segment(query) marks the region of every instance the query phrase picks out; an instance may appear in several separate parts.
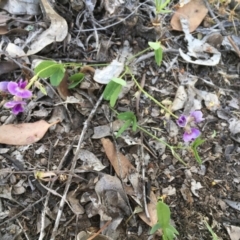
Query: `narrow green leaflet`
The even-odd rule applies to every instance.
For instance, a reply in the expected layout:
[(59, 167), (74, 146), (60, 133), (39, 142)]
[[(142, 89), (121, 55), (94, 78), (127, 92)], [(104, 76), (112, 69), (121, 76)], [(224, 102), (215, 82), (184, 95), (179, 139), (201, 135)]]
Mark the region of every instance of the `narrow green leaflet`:
[(132, 130), (135, 131), (136, 131), (137, 127), (137, 121), (136, 117), (133, 112), (125, 112), (118, 114), (118, 118), (119, 120), (123, 120), (126, 121), (124, 124), (119, 130), (116, 136), (117, 137), (119, 137), (128, 127), (132, 125)]
[(204, 220), (205, 221), (203, 221), (210, 233), (211, 233), (212, 237), (213, 240), (219, 240), (218, 236), (216, 234), (212, 229), (208, 223), (208, 222)]
[(131, 124), (131, 120), (127, 120), (119, 130), (116, 136), (117, 139)]
[(166, 1), (162, 0), (155, 0), (156, 12), (159, 13), (163, 13), (172, 12), (168, 10), (164, 10), (165, 7), (169, 4), (170, 0), (164, 0)]
[(113, 107), (114, 107), (115, 104), (122, 89), (122, 86), (118, 84), (118, 85), (113, 92), (110, 99), (110, 106)]
[(157, 204), (157, 211), (158, 221), (161, 226), (163, 229), (168, 227), (170, 222), (170, 209), (168, 205), (161, 201), (160, 200)]
[(151, 229), (150, 234), (154, 234), (157, 230), (161, 228), (161, 225), (158, 223), (156, 223)]
[(125, 112), (118, 114), (118, 119), (121, 120), (126, 120), (133, 119), (135, 116), (133, 112)]
[(197, 137), (193, 143), (192, 142), (191, 148), (193, 152), (194, 156), (196, 160), (199, 164), (202, 164), (202, 161), (198, 153), (198, 152), (197, 148), (206, 141), (204, 140), (199, 137), (198, 138)]
[(155, 56), (155, 60), (158, 66), (160, 66), (162, 61), (163, 56), (162, 52), (162, 48), (160, 47), (159, 49), (155, 50), (154, 49)]
[(119, 78), (113, 78), (107, 85), (103, 93), (103, 98), (106, 100), (110, 101), (110, 106), (113, 107), (114, 107), (115, 104), (121, 91), (122, 91), (122, 86), (125, 86), (126, 84), (126, 83), (123, 79)]
[(104, 99), (109, 101), (112, 95), (112, 94), (119, 84), (113, 81), (110, 81), (105, 88), (103, 94)]
[(84, 80), (85, 75), (82, 73), (77, 73), (73, 75), (68, 79), (72, 82), (68, 87), (68, 89), (70, 89), (74, 88)]
[(160, 42), (148, 42), (149, 45), (153, 50), (154, 48), (155, 60), (158, 66), (160, 66), (162, 61), (163, 56), (163, 52)]

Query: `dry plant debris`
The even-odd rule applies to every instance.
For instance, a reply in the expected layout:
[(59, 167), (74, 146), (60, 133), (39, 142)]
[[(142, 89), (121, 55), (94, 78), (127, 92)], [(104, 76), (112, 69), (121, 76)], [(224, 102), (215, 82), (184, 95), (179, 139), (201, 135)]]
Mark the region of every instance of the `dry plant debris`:
[[(0, 239), (76, 240), (109, 239), (166, 239), (166, 229), (170, 229), (168, 239), (206, 239), (239, 240), (239, 209), (240, 169), (239, 165), (240, 141), (240, 67), (239, 63), (240, 49), (240, 1), (207, 0), (172, 1), (168, 0), (126, 1), (114, 0), (108, 1), (54, 0), (0, 0), (0, 221)], [(165, 211), (159, 213), (157, 206), (165, 206)], [(161, 229), (160, 223), (166, 226)]]

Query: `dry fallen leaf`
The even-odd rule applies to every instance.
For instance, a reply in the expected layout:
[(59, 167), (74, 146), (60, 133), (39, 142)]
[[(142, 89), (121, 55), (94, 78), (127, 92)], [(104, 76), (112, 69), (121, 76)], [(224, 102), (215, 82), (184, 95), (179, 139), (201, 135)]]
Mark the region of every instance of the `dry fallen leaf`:
[(68, 77), (68, 73), (66, 70), (63, 78), (57, 88), (57, 90), (62, 99), (66, 100), (67, 98), (67, 97), (71, 96), (71, 95), (68, 89), (68, 82), (67, 84)]
[(4, 125), (0, 126), (0, 143), (12, 145), (28, 145), (34, 143), (38, 141), (44, 136), (48, 129), (48, 128), (57, 123), (58, 122), (55, 122), (50, 124), (43, 120), (42, 120), (32, 123), (14, 124)]
[(173, 101), (171, 109), (172, 111), (176, 111), (181, 109), (183, 108), (186, 101), (187, 101), (187, 97), (188, 97), (185, 89), (184, 86), (182, 86), (180, 85), (177, 90), (174, 101)]
[[(122, 177), (122, 179), (125, 179), (130, 172), (135, 171), (135, 168), (123, 154), (119, 152), (119, 163), (118, 160), (118, 156), (115, 148), (113, 143), (108, 139), (104, 138), (102, 138), (101, 141), (104, 148), (106, 154), (114, 169), (117, 174), (117, 175)], [(119, 167), (120, 164), (120, 168)], [(119, 169), (121, 168), (121, 170)]]
[(145, 212), (140, 213), (138, 214), (141, 219), (147, 224), (152, 227), (153, 226), (157, 223), (157, 210), (156, 212), (157, 199), (153, 192), (151, 190), (150, 195), (150, 203), (147, 204), (148, 211), (149, 213), (150, 219), (146, 216)]
[(27, 55), (31, 55), (40, 51), (48, 45), (54, 42), (61, 42), (64, 40), (68, 33), (68, 26), (66, 20), (56, 13), (53, 9), (50, 3), (46, 0), (41, 0), (40, 3), (43, 13), (47, 19), (51, 22), (50, 27), (39, 35), (35, 39), (31, 45), (27, 53)]
[[(108, 139), (102, 137), (101, 141), (102, 143), (107, 156), (113, 167), (118, 176), (121, 177), (121, 175), (124, 183), (124, 180), (128, 179), (132, 186), (130, 186), (124, 185), (124, 188), (127, 194), (131, 196), (136, 202), (140, 204), (139, 199), (138, 200), (136, 196), (140, 196), (141, 194), (139, 187), (139, 178), (140, 180), (139, 174), (136, 170), (135, 168), (125, 156), (121, 153), (117, 154), (116, 150), (113, 143)], [(157, 221), (157, 214), (156, 209), (157, 199), (153, 192), (151, 191), (150, 193), (150, 197), (151, 201), (147, 205), (148, 211), (150, 216), (150, 220), (146, 215), (145, 212), (141, 213), (139, 213), (140, 218), (150, 226), (153, 226)]]
[(171, 25), (173, 29), (178, 31), (182, 31), (182, 27), (180, 22), (180, 18), (182, 17), (187, 19), (189, 23), (189, 28), (190, 32), (193, 32), (200, 24), (202, 22), (208, 11), (203, 1), (204, 0), (193, 0), (191, 1), (182, 7), (177, 10), (173, 16), (171, 20)]
[(231, 240), (240, 240), (240, 227), (231, 225), (225, 225), (226, 228)]
[(71, 206), (74, 211), (75, 214), (80, 215), (78, 214), (83, 214), (85, 211), (83, 207), (81, 205), (77, 196), (79, 194), (74, 191), (70, 191), (67, 195), (67, 199), (69, 202)]

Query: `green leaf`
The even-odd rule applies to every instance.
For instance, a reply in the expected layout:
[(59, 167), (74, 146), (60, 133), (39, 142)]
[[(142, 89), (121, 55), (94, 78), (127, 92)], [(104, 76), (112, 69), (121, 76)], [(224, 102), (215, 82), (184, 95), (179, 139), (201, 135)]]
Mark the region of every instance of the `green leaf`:
[(176, 235), (179, 235), (179, 233), (174, 226), (170, 225), (169, 226), (168, 228)]
[(85, 75), (82, 73), (77, 73), (73, 75), (68, 79), (71, 81), (73, 82), (68, 86), (68, 89), (70, 89), (74, 88), (84, 80)]
[(131, 124), (131, 120), (127, 120), (119, 130), (116, 136), (117, 139)]
[(80, 82), (75, 82), (71, 83), (68, 87), (68, 89), (73, 89), (74, 88), (82, 82), (83, 81), (78, 81)]
[(163, 230), (163, 234), (165, 238), (166, 237), (167, 240), (173, 240), (175, 236), (175, 235), (170, 228), (167, 228)]
[(65, 69), (62, 64), (59, 64), (55, 62), (51, 61), (44, 61), (38, 65), (35, 69), (34, 71), (36, 75), (42, 78), (46, 78), (50, 77), (50, 81), (53, 86), (58, 86), (62, 79), (64, 75)]
[(110, 81), (105, 88), (103, 94), (103, 98), (108, 101), (109, 101), (112, 95), (112, 94), (114, 91), (119, 85), (119, 84), (113, 81)]
[(155, 55), (155, 60), (158, 66), (160, 66), (162, 61), (163, 54), (162, 53), (162, 48), (160, 48), (154, 51)]
[(133, 121), (132, 126), (132, 130), (135, 132), (137, 129), (137, 121), (135, 115)]
[(81, 73), (75, 73), (77, 74), (73, 74), (73, 75), (69, 77), (69, 80), (73, 82), (78, 82), (79, 80), (83, 80), (85, 76), (85, 74)]
[(160, 200), (157, 204), (157, 211), (158, 221), (161, 226), (163, 229), (168, 227), (170, 223), (170, 210), (169, 206), (161, 201)]
[(112, 78), (111, 81), (113, 81), (121, 85), (122, 86), (126, 86), (126, 81), (120, 78)]
[(208, 223), (208, 222), (204, 220), (205, 221), (203, 221), (210, 233), (211, 233), (213, 240), (219, 240), (218, 236), (216, 234), (212, 229)]
[(161, 47), (160, 42), (148, 42), (148, 45), (155, 50), (159, 49)]
[(118, 85), (113, 92), (110, 98), (110, 106), (113, 107), (114, 107), (115, 104), (120, 93), (122, 89), (122, 86), (120, 85)]
[(161, 228), (160, 224), (158, 223), (156, 223), (151, 229), (150, 234), (152, 234), (156, 232), (157, 230)]
[(118, 116), (117, 116), (119, 120), (132, 120), (135, 116), (133, 112), (125, 112), (118, 114)]
[(41, 71), (45, 69), (50, 67), (52, 65), (56, 65), (57, 63), (53, 61), (43, 61), (39, 64), (38, 64), (34, 70), (34, 73), (37, 74)]
[(54, 74), (55, 73), (59, 71), (59, 69), (62, 69), (62, 66), (58, 64), (55, 64), (51, 65), (44, 69), (38, 72), (37, 75), (42, 78), (47, 78)]
[(56, 70), (50, 77), (50, 82), (52, 85), (53, 86), (58, 86), (62, 80), (64, 76), (65, 72), (65, 69), (61, 66), (60, 68), (59, 66), (57, 70), (56, 68)]
[(166, 0), (161, 4), (162, 10), (164, 8), (169, 4), (170, 0)]
[(197, 148), (206, 141), (204, 140), (199, 137), (197, 138), (196, 138), (194, 142), (191, 144), (191, 148), (193, 152), (194, 156), (196, 160), (199, 164), (202, 164), (202, 161), (198, 153), (198, 152)]
[(161, 13), (171, 13), (173, 11), (169, 10), (161, 10)]

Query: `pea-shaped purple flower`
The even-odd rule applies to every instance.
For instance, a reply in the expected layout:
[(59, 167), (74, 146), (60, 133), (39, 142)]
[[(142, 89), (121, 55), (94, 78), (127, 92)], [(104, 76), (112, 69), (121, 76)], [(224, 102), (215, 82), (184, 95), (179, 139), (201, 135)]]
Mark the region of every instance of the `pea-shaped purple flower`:
[(178, 126), (184, 128), (185, 131), (183, 135), (183, 140), (186, 142), (194, 141), (196, 138), (200, 136), (201, 132), (197, 128), (193, 127), (192, 126), (192, 125), (195, 126), (195, 124), (200, 122), (204, 120), (203, 115), (201, 111), (198, 110), (196, 111), (191, 112), (189, 116), (183, 115), (180, 116), (177, 121)]
[(8, 92), (8, 87), (9, 81), (4, 81), (0, 82), (0, 92)]
[(27, 83), (27, 81), (23, 81), (22, 78), (18, 83), (10, 81), (7, 86), (8, 90), (11, 94), (21, 98), (30, 98), (32, 96), (32, 92), (31, 91), (26, 89)]
[(187, 117), (184, 115), (182, 115), (178, 118), (177, 123), (180, 127), (185, 127), (187, 123)]
[(19, 100), (12, 100), (14, 101), (10, 101), (4, 104), (4, 107), (9, 108), (13, 109), (12, 110), (12, 113), (16, 115), (19, 113), (23, 112), (24, 110), (24, 108), (26, 104), (26, 102)]
[(183, 135), (183, 138), (184, 142), (188, 142), (193, 141), (198, 137), (199, 137), (201, 133), (200, 130), (199, 130), (195, 128), (190, 128), (190, 129), (185, 131)]

